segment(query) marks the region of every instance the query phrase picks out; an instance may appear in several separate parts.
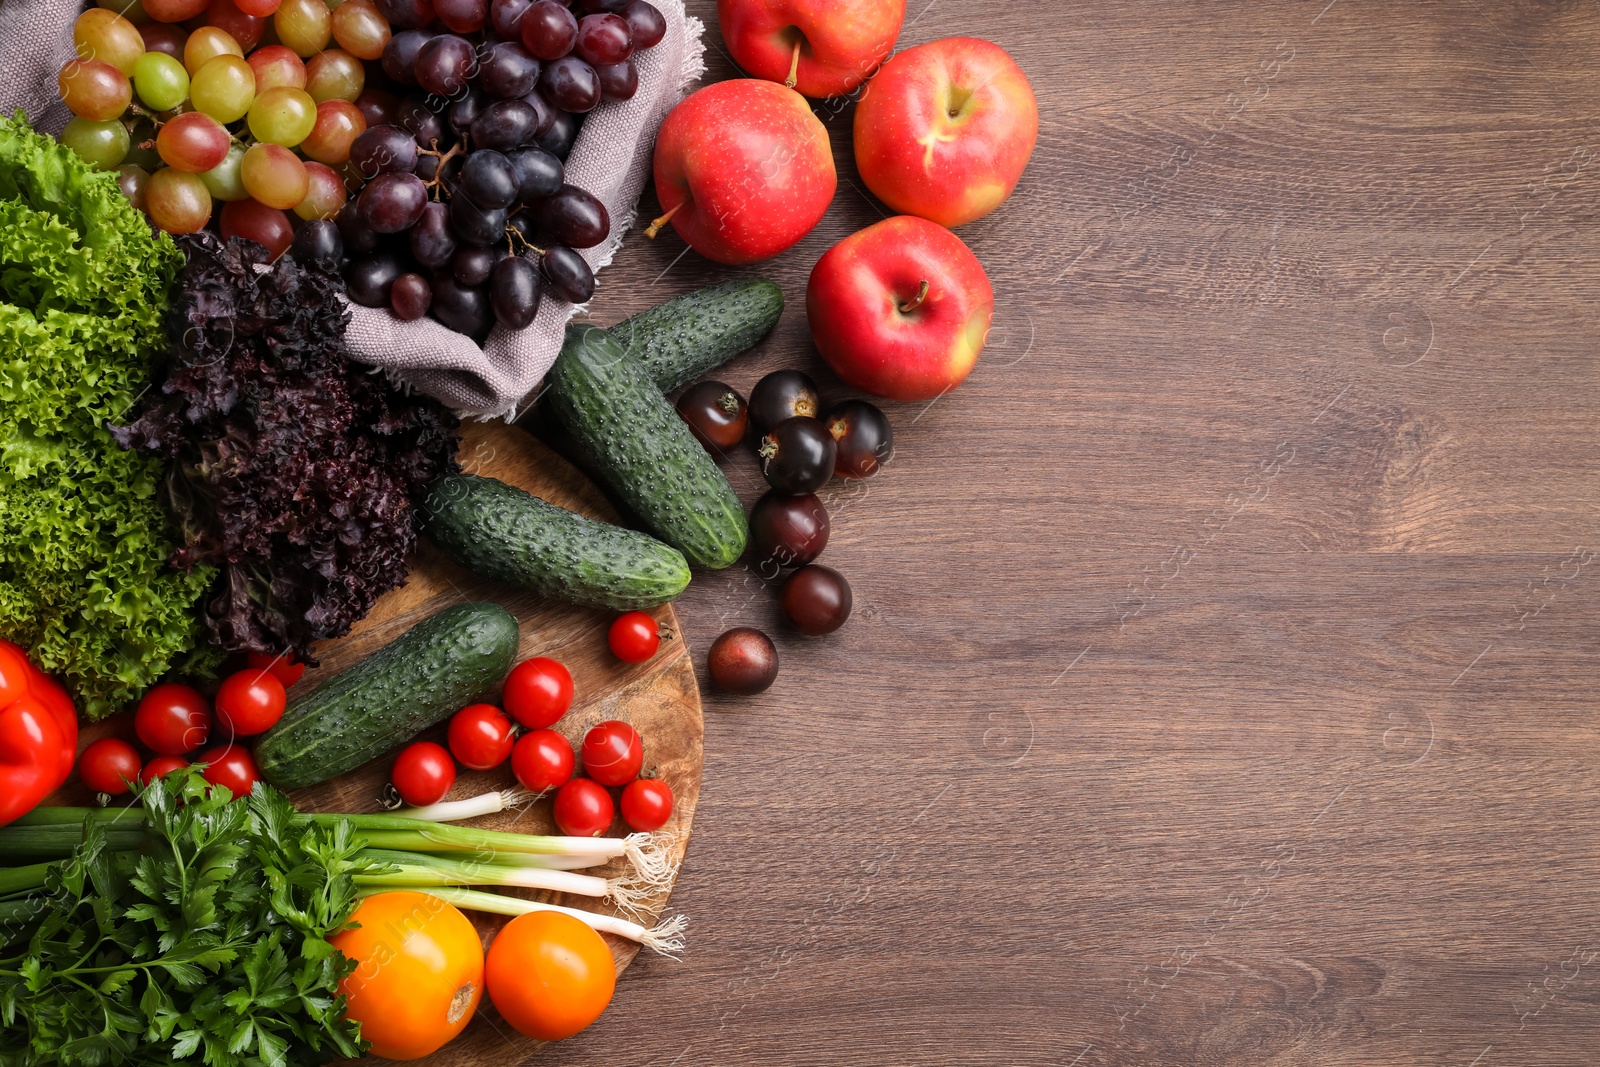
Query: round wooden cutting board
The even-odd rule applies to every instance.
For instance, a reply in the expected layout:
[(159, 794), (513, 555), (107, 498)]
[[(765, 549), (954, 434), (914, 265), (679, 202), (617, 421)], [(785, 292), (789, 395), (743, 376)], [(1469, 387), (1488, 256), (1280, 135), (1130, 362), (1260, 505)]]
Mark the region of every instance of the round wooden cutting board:
[[(673, 858), (683, 860), (699, 793), (703, 764), (703, 719), (695, 673), (670, 604), (652, 611), (667, 638), (653, 659), (635, 666), (618, 661), (609, 651), (606, 632), (616, 613), (564, 605), (475, 575), (455, 565), (422, 538), (407, 583), (380, 598), (371, 613), (346, 636), (318, 647), (319, 666), (305, 675), (290, 694), (295, 699), (390, 642), (419, 621), (455, 603), (483, 600), (501, 604), (520, 621), (522, 640), (517, 660), (544, 655), (563, 662), (574, 676), (574, 706), (555, 727), (577, 748), (585, 731), (598, 722), (616, 718), (631, 723), (645, 739), (645, 772), (665, 779), (675, 795), (674, 815), (664, 830), (675, 834)], [(616, 514), (599, 491), (578, 471), (526, 431), (503, 423), (470, 423), (463, 426), (460, 463), (467, 472), (500, 479), (551, 502), (593, 517), (615, 522)], [(420, 1064), (430, 1067), (490, 1067), (522, 1063), (541, 1044), (516, 1032), (499, 1017), (485, 996), (475, 1018), (460, 1036)], [(380, 796), (387, 780), (392, 754), (328, 782), (291, 793), (296, 806), (311, 811), (361, 813), (382, 811)], [(469, 825), (534, 834), (556, 834), (547, 798), (525, 809), (473, 820)], [(516, 785), (507, 764), (488, 772), (462, 770), (446, 800), (473, 796)], [(510, 888), (492, 890), (594, 911), (617, 911), (608, 904), (590, 898)], [(620, 975), (640, 949), (634, 942), (604, 934)], [(646, 913), (632, 917), (648, 927), (663, 915), (670, 888), (651, 901)], [(487, 944), (504, 918), (468, 912)], [(114, 727), (103, 723), (86, 730), (80, 744), (129, 728), (121, 715)], [(89, 803), (74, 779), (48, 803)], [(607, 876), (625, 873), (624, 860), (585, 872)], [(420, 736), (444, 743), (443, 724)], [(629, 832), (619, 817), (610, 832), (619, 836)]]

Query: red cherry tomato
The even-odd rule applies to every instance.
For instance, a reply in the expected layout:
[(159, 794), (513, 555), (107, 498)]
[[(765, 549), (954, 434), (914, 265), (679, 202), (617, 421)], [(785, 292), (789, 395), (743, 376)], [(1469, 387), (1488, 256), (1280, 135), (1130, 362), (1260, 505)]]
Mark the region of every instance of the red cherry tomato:
[(247, 668), (228, 677), (222, 684), (215, 701), (216, 712), (220, 725), (230, 738), (260, 734), (274, 726), (282, 717), (286, 704), (286, 693), (282, 682), (273, 674), (262, 669)]
[(78, 758), (78, 775), (83, 784), (95, 793), (103, 793), (115, 796), (131, 792), (131, 782), (138, 781), (140, 770), (140, 758), (135, 748), (125, 741), (114, 738), (103, 738), (88, 745)]
[(248, 795), (260, 777), (252, 754), (241, 745), (228, 744), (214, 747), (202, 753), (195, 759), (195, 763), (207, 765), (202, 775), (208, 783), (227, 787), (236, 798)]
[(574, 694), (573, 679), (566, 667), (558, 661), (543, 657), (536, 657), (518, 664), (511, 672), (504, 685), (502, 703), (506, 711), (521, 725), (529, 729), (540, 729), (554, 725), (569, 710)]
[(587, 732), (582, 743), (582, 757), (585, 771), (594, 781), (607, 786), (621, 786), (637, 777), (643, 765), (643, 742), (638, 732), (627, 723), (613, 720), (600, 723)]
[(614, 805), (609, 792), (592, 780), (579, 778), (569, 781), (557, 791), (553, 804), (553, 815), (557, 826), (563, 835), (581, 837), (597, 837), (605, 833), (614, 818)]
[(575, 763), (574, 751), (564, 736), (550, 729), (530, 731), (515, 742), (511, 757), (513, 773), (524, 788), (536, 793), (540, 793), (563, 786), (573, 777)]
[(196, 690), (186, 685), (168, 683), (155, 686), (141, 699), (135, 714), (135, 731), (141, 742), (158, 754), (176, 756), (191, 752), (205, 744), (209, 736), (212, 720), (209, 702)]
[(487, 704), (474, 704), (462, 709), (453, 715), (448, 728), (449, 750), (461, 764), (473, 770), (487, 770), (500, 765), (510, 756), (513, 746), (513, 727), (511, 721), (501, 709)]
[(643, 662), (651, 658), (659, 648), (660, 638), (657, 623), (653, 617), (643, 612), (629, 612), (618, 617), (611, 626), (608, 639), (611, 650), (618, 658), (631, 663)]
[(456, 767), (449, 751), (435, 742), (416, 742), (404, 749), (395, 760), (391, 773), (391, 780), (403, 801), (410, 806), (419, 807), (438, 803), (448, 792), (456, 779)]
[(189, 766), (187, 760), (171, 755), (157, 755), (147, 762), (139, 775), (139, 782), (141, 786), (148, 786), (150, 782), (157, 778)]
[(259, 670), (264, 669), (277, 678), (286, 689), (300, 680), (306, 670), (306, 665), (297, 662), (293, 652), (287, 651), (276, 655), (249, 651), (247, 655), (247, 666)]
[(660, 829), (669, 820), (675, 803), (671, 789), (663, 780), (655, 778), (636, 779), (628, 784), (621, 794), (620, 807), (625, 822), (636, 831), (648, 832)]

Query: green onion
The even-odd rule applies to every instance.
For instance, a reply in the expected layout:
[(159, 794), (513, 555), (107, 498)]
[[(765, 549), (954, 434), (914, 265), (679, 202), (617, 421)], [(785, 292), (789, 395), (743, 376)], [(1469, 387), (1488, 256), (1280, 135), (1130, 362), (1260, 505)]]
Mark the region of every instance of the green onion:
[[(441, 887), (428, 890), (429, 894), (463, 909), (510, 916), (518, 916), (538, 911), (555, 911), (578, 918), (599, 932), (613, 934), (639, 943), (663, 955), (675, 958), (684, 948), (683, 933), (687, 925), (687, 918), (681, 914), (664, 920), (651, 929), (621, 917), (467, 889)], [(381, 890), (363, 891), (366, 896)]]
[(550, 890), (600, 898), (615, 897), (622, 882), (568, 871), (441, 858), (413, 853), (368, 848), (360, 854), (374, 863), (374, 870), (353, 876), (359, 886), (408, 887), (494, 885)]
[(537, 795), (521, 788), (514, 787), (474, 797), (419, 807), (401, 808), (392, 813), (402, 817), (431, 822), (456, 822), (510, 810), (521, 810), (537, 799)]

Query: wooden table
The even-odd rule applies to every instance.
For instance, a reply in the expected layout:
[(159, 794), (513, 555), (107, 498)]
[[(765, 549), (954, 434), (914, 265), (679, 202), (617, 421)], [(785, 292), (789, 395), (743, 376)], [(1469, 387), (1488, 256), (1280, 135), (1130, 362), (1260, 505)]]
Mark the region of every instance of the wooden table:
[[(933, 405), (894, 405), (898, 458), (873, 482), (827, 490), (835, 528), (825, 560), (854, 583), (856, 617), (825, 640), (782, 633), (770, 591), (745, 568), (698, 578), (678, 606), (698, 663), (721, 630), (750, 623), (780, 634), (782, 677), (756, 700), (707, 695), (705, 789), (677, 902), (694, 917), (685, 961), (640, 960), (601, 1025), (538, 1060), (569, 1065), (1455, 1065), (1585, 1065), (1600, 1063), (1600, 599), (1600, 381), (1597, 364), (1600, 19), (1573, 1), (1214, 0), (1206, 4), (912, 0), (901, 45), (976, 32), (1010, 49), (1033, 80), (1044, 116), (1039, 147), (1018, 193), (1001, 211), (960, 231), (992, 274), (999, 310), (989, 349), (966, 385)], [(777, 334), (722, 375), (743, 390), (771, 369), (798, 365), (842, 395), (808, 343), (802, 297), (809, 268), (830, 244), (883, 214), (854, 173), (849, 105), (823, 109), (840, 166), (839, 196), (816, 233), (763, 268), (791, 300)], [(711, 266), (670, 234), (654, 243), (632, 236), (593, 304), (602, 325), (673, 294), (741, 273)], [(709, 0), (698, 0), (714, 78), (731, 76)], [(729, 472), (747, 502), (762, 488), (753, 460)]]

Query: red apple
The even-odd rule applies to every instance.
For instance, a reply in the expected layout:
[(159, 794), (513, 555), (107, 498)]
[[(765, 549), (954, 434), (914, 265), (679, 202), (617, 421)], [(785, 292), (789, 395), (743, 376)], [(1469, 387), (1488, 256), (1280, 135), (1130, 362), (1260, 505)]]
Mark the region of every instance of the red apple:
[(919, 215), (952, 228), (992, 212), (1012, 193), (1032, 154), (1038, 135), (1038, 107), (1030, 83), (1013, 59), (997, 45), (974, 38), (944, 38), (898, 53), (872, 78), (859, 100), (854, 123), (854, 149), (860, 172), (871, 191), (897, 211)]
[(654, 181), (664, 212), (646, 232), (652, 237), (668, 219), (687, 243), (712, 260), (733, 265), (753, 263), (783, 252), (811, 231), (826, 212), (836, 189), (836, 175), (828, 135), (804, 98), (791, 89), (765, 80), (737, 79), (712, 84), (690, 95), (669, 114), (659, 129), (654, 151)]
[(792, 86), (807, 97), (830, 97), (848, 94), (867, 79), (890, 54), (904, 20), (905, 0), (718, 0), (718, 15), (722, 34), (736, 62), (754, 76)]
[(897, 216), (878, 223), (841, 240), (816, 263), (807, 286), (807, 313), (812, 335), (822, 356), (847, 384), (893, 400), (933, 399), (959, 384), (971, 371), (985, 343), (993, 317), (994, 293), (983, 267), (967, 246), (948, 229), (915, 216)]

